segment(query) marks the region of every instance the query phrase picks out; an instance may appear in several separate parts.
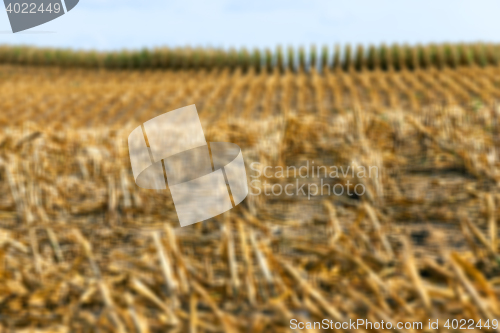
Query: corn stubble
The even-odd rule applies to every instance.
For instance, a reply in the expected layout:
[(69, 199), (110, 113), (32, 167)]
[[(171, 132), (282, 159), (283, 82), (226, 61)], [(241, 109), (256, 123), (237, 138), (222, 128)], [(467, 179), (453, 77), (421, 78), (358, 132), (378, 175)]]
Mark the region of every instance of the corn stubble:
[[(127, 63), (130, 55), (73, 54), (64, 61), (65, 51), (57, 51), (59, 64), (30, 63), (46, 50), (31, 49), (6, 59), (7, 47), (0, 54), (1, 123), (0, 146), (0, 326), (6, 332), (289, 332), (289, 320), (309, 321), (363, 319), (380, 322), (421, 321), (455, 318), (482, 320), (500, 318), (499, 190), (500, 76), (494, 45), (437, 45), (417, 48), (402, 47), (358, 48), (352, 57), (329, 56), (327, 48), (316, 49), (307, 57), (304, 50), (278, 49), (274, 62), (272, 52), (247, 52), (186, 49), (166, 53), (164, 70), (136, 70), (93, 66), (100, 58)], [(320, 166), (378, 166), (378, 178), (359, 178), (351, 174), (328, 180), (331, 184), (363, 184), (367, 192), (362, 196), (335, 195), (321, 196), (251, 195), (235, 209), (208, 221), (180, 229), (169, 192), (138, 189), (131, 174), (126, 139), (131, 130), (151, 117), (190, 104), (197, 106), (208, 141), (234, 142), (242, 147), (249, 176), (256, 173), (248, 167), (254, 162), (272, 166), (299, 166), (309, 160)], [(277, 184), (295, 183), (292, 176), (259, 180)], [(143, 59), (157, 53), (141, 51)]]

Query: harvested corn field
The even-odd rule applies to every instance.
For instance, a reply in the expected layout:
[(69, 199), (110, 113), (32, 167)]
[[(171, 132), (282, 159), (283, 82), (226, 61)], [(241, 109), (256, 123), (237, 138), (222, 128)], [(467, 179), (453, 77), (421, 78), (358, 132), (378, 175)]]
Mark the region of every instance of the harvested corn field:
[[(498, 47), (490, 45), (458, 46), (407, 48), (408, 61), (395, 62), (388, 52), (366, 52), (366, 67), (359, 52), (350, 58), (350, 49), (331, 55), (296, 52), (296, 66), (286, 66), (277, 52), (253, 64), (221, 56), (215, 65), (195, 66), (188, 56), (177, 56), (173, 66), (105, 66), (117, 55), (82, 53), (48, 63), (37, 61), (47, 50), (3, 48), (0, 53), (0, 195), (0, 324), (4, 332), (291, 332), (290, 322), (353, 321), (390, 322), (394, 329), (346, 328), (337, 331), (429, 331), (428, 320), (439, 320), (441, 331), (453, 331), (443, 326), (448, 319), (472, 319), (475, 324), (469, 331), (499, 332), (500, 294), (499, 212), (500, 70), (495, 57)], [(181, 228), (169, 191), (144, 190), (134, 185), (127, 145), (127, 136), (137, 126), (159, 114), (195, 103), (208, 141), (236, 142), (243, 150), (251, 194), (234, 209), (208, 221)], [(340, 185), (352, 194), (279, 193), (273, 189), (298, 181), (307, 188)], [(317, 171), (318, 166), (352, 168), (333, 177)], [(423, 322), (422, 328), (397, 328), (399, 322)], [(357, 171), (376, 167), (377, 175), (363, 178)], [(307, 177), (288, 172), (306, 166)], [(366, 190), (361, 196), (351, 191), (359, 184)]]

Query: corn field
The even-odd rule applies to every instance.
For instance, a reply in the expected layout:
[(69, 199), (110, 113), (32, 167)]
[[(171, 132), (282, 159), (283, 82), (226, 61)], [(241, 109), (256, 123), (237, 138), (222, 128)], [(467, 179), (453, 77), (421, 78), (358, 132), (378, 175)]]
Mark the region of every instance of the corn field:
[(313, 69), (376, 70), (432, 68), (471, 66), (476, 65), (482, 67), (500, 64), (500, 45), (477, 43), (475, 44), (435, 44), (411, 46), (398, 44), (365, 47), (359, 44), (354, 50), (349, 44), (342, 48), (338, 44), (332, 47), (324, 46), (319, 50), (313, 44), (308, 51), (302, 47), (296, 49), (292, 47), (285, 49), (279, 45), (275, 50), (267, 49), (263, 50), (257, 49), (250, 51), (245, 48), (238, 50), (234, 49), (174, 48), (157, 48), (152, 50), (146, 49), (135, 51), (124, 50), (119, 52), (79, 51), (48, 48), (44, 49), (21, 46), (14, 47), (6, 45), (0, 46), (0, 63), (43, 66), (50, 65), (70, 67), (120, 69), (168, 69), (173, 70), (227, 68), (233, 69), (239, 67), (246, 71), (250, 68), (260, 71), (273, 71), (275, 67), (282, 72), (288, 69), (293, 71)]
[[(423, 329), (359, 329), (355, 331), (433, 332), (427, 325), (429, 319), (440, 322), (439, 332), (454, 331), (442, 326), (448, 319), (500, 321), (500, 189), (500, 47), (488, 44), (444, 45), (340, 48), (256, 50), (163, 49), (104, 53), (2, 46), (0, 54), (0, 332), (291, 332), (290, 321), (320, 322), (325, 318), (338, 322), (361, 319), (373, 322), (423, 322)], [(353, 173), (342, 174), (329, 185), (365, 186), (365, 195), (270, 196), (260, 181), (261, 195), (252, 195), (232, 210), (204, 222), (181, 229), (169, 191), (144, 190), (134, 185), (127, 145), (128, 134), (139, 125), (157, 115), (195, 103), (208, 141), (234, 142), (242, 148), (249, 182), (262, 178), (264, 166), (302, 166), (306, 160), (319, 165), (378, 167), (378, 177), (362, 178)], [(291, 175), (277, 177), (273, 173), (268, 186), (296, 181)], [(475, 326), (467, 331), (500, 332), (498, 327)], [(261, 178), (256, 178), (251, 165), (259, 164)], [(317, 184), (319, 179), (311, 176), (305, 181)], [(303, 331), (319, 332), (318, 327)]]

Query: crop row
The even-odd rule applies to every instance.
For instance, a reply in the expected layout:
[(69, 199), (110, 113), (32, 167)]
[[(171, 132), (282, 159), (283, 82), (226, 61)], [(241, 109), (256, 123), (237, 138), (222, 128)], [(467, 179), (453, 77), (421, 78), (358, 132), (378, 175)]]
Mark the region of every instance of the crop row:
[(476, 43), (474, 44), (436, 44), (409, 46), (397, 44), (365, 47), (359, 44), (355, 49), (351, 45), (317, 48), (312, 45), (308, 51), (303, 47), (297, 48), (289, 47), (285, 49), (279, 46), (275, 50), (267, 49), (263, 50), (257, 49), (250, 51), (245, 48), (238, 50), (234, 49), (180, 48), (162, 48), (135, 50), (131, 51), (127, 50), (106, 52), (92, 51), (79, 51), (67, 49), (38, 48), (26, 46), (0, 46), (0, 64), (38, 65), (36, 66), (52, 65), (67, 67), (102, 68), (117, 69), (173, 69), (228, 68), (233, 69), (239, 67), (245, 71), (252, 67), (259, 71), (272, 71), (276, 68), (283, 72), (288, 69), (294, 71), (315, 69), (322, 70), (327, 68), (348, 70), (397, 70), (435, 67), (437, 68), (467, 66), (497, 66), (500, 62), (500, 45), (496, 44)]
[(66, 126), (87, 126), (121, 124), (131, 121), (144, 121), (161, 113), (194, 103), (205, 119), (214, 119), (228, 116), (246, 119), (273, 116), (292, 112), (299, 115), (326, 116), (359, 108), (367, 112), (384, 112), (388, 110), (401, 110), (418, 112), (427, 107), (461, 107), (475, 112), (483, 106), (491, 106), (500, 100), (500, 67), (478, 68), (464, 67), (457, 69), (379, 72), (365, 71), (348, 73), (327, 71), (323, 76), (317, 72), (310, 73), (258, 73), (252, 68), (246, 73), (239, 69), (232, 71), (227, 69), (206, 71), (202, 70), (162, 71), (97, 70), (0, 66), (0, 88), (3, 95), (9, 97), (0, 100), (0, 124), (18, 124), (28, 121), (47, 124), (60, 122)]

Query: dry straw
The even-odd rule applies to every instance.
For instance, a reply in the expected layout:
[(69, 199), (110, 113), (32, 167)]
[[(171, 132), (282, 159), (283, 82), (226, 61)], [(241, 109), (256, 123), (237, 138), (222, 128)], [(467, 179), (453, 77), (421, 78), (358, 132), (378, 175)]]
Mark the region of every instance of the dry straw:
[[(438, 320), (443, 324), (450, 318), (485, 320), (500, 317), (500, 262), (498, 234), (500, 164), (498, 152), (500, 79), (496, 45), (435, 45), (423, 47), (391, 46), (347, 49), (341, 54), (323, 48), (320, 53), (278, 49), (275, 60), (272, 52), (249, 52), (191, 49), (162, 49), (112, 54), (5, 47), (0, 52), (1, 89), (5, 98), (0, 99), (0, 308), (1, 331), (32, 332), (288, 332), (291, 318), (301, 321), (364, 319), (389, 322)], [(350, 174), (326, 181), (333, 184), (363, 184), (366, 195), (316, 196), (249, 196), (242, 204), (220, 217), (180, 229), (169, 192), (138, 189), (131, 176), (126, 137), (135, 126), (159, 114), (195, 102), (208, 140), (234, 142), (242, 147), (249, 175), (255, 175), (249, 164), (298, 166), (309, 160), (324, 166), (378, 166), (377, 178), (361, 178)], [(296, 182), (292, 177), (263, 179), (273, 184)], [(143, 71), (121, 70), (140, 67)]]

